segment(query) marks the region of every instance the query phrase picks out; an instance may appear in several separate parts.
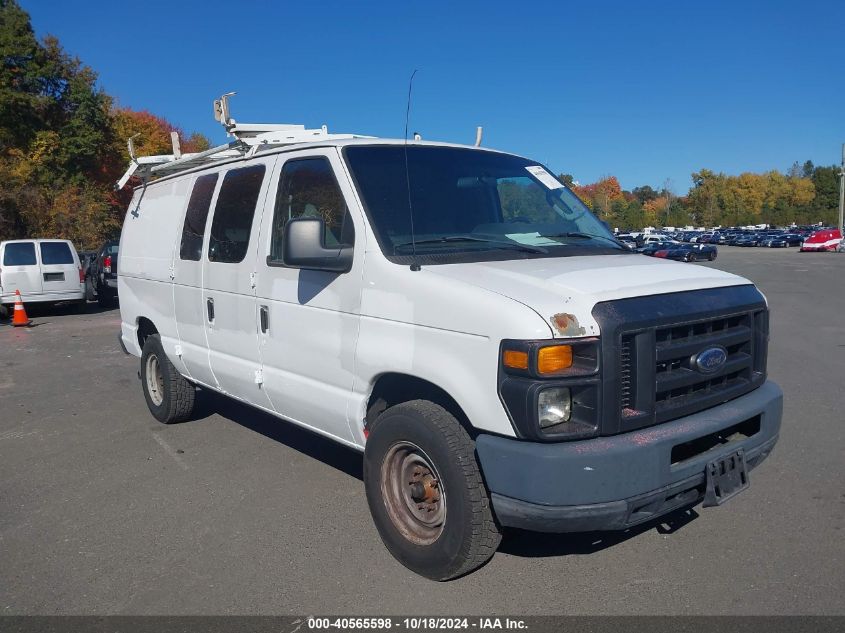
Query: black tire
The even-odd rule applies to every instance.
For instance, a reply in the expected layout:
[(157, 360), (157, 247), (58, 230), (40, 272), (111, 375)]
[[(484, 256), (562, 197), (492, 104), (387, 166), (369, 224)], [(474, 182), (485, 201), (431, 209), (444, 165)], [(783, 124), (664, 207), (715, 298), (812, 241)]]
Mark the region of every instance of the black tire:
[(7, 319), (9, 315), (9, 311), (4, 304), (0, 304), (0, 319)]
[(88, 277), (85, 282), (85, 295), (87, 301), (94, 301), (96, 298), (94, 290), (93, 283)]
[(697, 254), (693, 252), (692, 252), (690, 253), (689, 254), (689, 258), (686, 260), (689, 262), (697, 262), (698, 260)]
[(711, 252), (708, 257), (709, 262), (710, 261), (714, 261), (716, 258), (716, 252)]
[(98, 286), (97, 293), (97, 301), (100, 307), (107, 308), (111, 307), (113, 303), (114, 297), (111, 289), (105, 286)]
[(147, 337), (144, 343), (141, 359), (141, 375), (142, 389), (149, 409), (153, 416), (162, 423), (169, 424), (183, 421), (189, 418), (193, 410), (195, 399), (195, 387), (179, 373), (167, 357), (164, 351), (158, 333)]
[[(501, 540), (501, 534), (494, 520), (489, 497), (474, 454), (474, 442), (455, 418), (442, 407), (430, 401), (416, 400), (391, 407), (381, 414), (370, 430), (365, 449), (363, 476), (368, 503), (375, 525), (386, 547), (397, 560), (412, 571), (433, 580), (444, 581), (461, 576), (481, 566), (493, 556)], [(442, 516), (442, 522), (430, 527), (414, 515), (434, 511), (433, 517)], [(413, 459), (417, 459), (431, 467), (421, 478)], [(418, 478), (414, 484), (394, 474), (409, 474), (408, 467), (413, 468), (412, 478)], [(407, 451), (407, 456), (401, 459), (401, 451)]]

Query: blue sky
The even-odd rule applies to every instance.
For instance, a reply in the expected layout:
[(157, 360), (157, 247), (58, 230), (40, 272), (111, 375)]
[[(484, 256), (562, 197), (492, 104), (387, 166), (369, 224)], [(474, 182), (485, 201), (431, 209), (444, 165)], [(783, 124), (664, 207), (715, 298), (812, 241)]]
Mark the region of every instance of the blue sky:
[(627, 189), (644, 183), (657, 187), (669, 178), (678, 194), (690, 187), (690, 173), (704, 167), (729, 173), (788, 168), (794, 160), (838, 164), (845, 133), (845, 85), (841, 67), (845, 41), (845, 2), (685, 2), (407, 2), (293, 2), (150, 0), (135, 2), (21, 0), (39, 36), (50, 33), (99, 73), (101, 86), (124, 105), (160, 114), (187, 130), (198, 130), (220, 143), (226, 136), (212, 118), (211, 100), (233, 89), (232, 114), (240, 121), (328, 124), (330, 131), (402, 137), (408, 79), (416, 67), (410, 127), (427, 139), (473, 143), (476, 125), (485, 126), (484, 145), (527, 155), (585, 183), (613, 173)]

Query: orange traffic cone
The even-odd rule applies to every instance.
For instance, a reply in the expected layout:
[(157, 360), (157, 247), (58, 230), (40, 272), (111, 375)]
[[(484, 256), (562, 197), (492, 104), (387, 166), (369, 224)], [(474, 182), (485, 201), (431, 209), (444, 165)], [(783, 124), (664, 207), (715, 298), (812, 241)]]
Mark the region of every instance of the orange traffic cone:
[(16, 327), (27, 326), (32, 322), (28, 319), (22, 300), (21, 295), (19, 290), (16, 290), (16, 301), (14, 307), (14, 313), (12, 321), (12, 325)]

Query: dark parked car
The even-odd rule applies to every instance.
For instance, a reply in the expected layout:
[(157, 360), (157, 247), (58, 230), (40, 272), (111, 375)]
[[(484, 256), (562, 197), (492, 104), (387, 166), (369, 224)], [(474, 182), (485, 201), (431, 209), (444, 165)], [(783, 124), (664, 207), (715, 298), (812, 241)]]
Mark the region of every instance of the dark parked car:
[(118, 293), (117, 275), (118, 257), (118, 240), (106, 242), (92, 257), (87, 259), (88, 264), (85, 271), (86, 287), (86, 296), (88, 300), (96, 299), (102, 307), (108, 307), (112, 305)]
[(668, 243), (665, 242), (652, 245), (640, 251), (647, 255), (680, 261), (692, 262), (706, 260), (712, 261), (717, 257), (718, 251), (716, 246), (706, 244)]
[(734, 243), (735, 246), (749, 247), (753, 247), (758, 245), (762, 238), (760, 235), (754, 234), (750, 234), (741, 238)]
[(801, 246), (804, 240), (803, 236), (796, 234), (785, 234), (774, 238), (770, 241), (769, 246), (775, 248), (780, 248), (797, 246)]

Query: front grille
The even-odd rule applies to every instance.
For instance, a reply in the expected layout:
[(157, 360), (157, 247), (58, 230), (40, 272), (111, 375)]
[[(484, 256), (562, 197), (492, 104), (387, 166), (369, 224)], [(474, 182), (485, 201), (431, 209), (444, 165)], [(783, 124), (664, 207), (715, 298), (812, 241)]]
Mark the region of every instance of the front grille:
[[(709, 403), (713, 398), (739, 390), (753, 381), (753, 331), (754, 319), (752, 313), (746, 313), (655, 329), (655, 405), (658, 421), (669, 419), (674, 410), (695, 408), (697, 402)], [(714, 374), (705, 374), (695, 367), (694, 358), (699, 352), (716, 347), (723, 348), (727, 354), (725, 364)]]
[(620, 391), (621, 393), (620, 402), (621, 409), (623, 417), (628, 412), (632, 411), (634, 397), (632, 379), (633, 366), (632, 349), (633, 342), (632, 337), (627, 336), (622, 338), (620, 349)]
[[(668, 324), (624, 334), (620, 338), (618, 365), (619, 377), (619, 413), (622, 430), (663, 422), (708, 408), (747, 392), (761, 382), (765, 368), (765, 311), (759, 310)], [(725, 351), (726, 359), (719, 369), (707, 374), (697, 367), (695, 361), (698, 354), (713, 347)]]
[[(707, 409), (742, 395), (761, 385), (765, 380), (768, 333), (768, 313), (763, 298), (753, 286), (738, 286), (626, 299), (597, 304), (593, 311), (602, 331), (602, 434), (611, 434), (628, 431), (672, 420)], [(725, 353), (725, 362), (710, 373), (696, 361), (697, 355), (712, 348), (721, 348)]]

